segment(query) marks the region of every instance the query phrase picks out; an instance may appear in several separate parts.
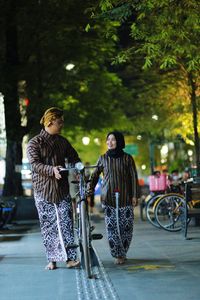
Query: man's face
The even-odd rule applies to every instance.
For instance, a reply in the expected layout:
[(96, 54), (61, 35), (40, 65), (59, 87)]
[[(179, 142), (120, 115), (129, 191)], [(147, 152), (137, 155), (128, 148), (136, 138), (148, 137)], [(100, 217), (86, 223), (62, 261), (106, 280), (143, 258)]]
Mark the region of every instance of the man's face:
[(64, 118), (62, 117), (57, 119), (56, 119), (51, 122), (48, 128), (51, 134), (60, 134), (61, 131), (63, 127), (64, 123)]

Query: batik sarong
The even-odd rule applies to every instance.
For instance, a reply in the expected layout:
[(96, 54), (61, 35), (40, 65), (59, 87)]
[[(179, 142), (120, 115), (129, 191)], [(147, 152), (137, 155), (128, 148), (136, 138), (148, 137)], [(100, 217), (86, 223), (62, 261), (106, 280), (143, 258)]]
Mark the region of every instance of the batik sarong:
[(72, 248), (65, 248), (69, 245), (74, 244), (73, 218), (71, 198), (69, 197), (61, 201), (57, 204), (51, 203), (34, 195), (35, 199), (35, 202), (39, 217), (41, 232), (48, 262), (54, 262), (72, 260), (76, 260), (76, 251)]
[(105, 206), (105, 221), (108, 241), (109, 243), (111, 254), (114, 257), (126, 257), (127, 252), (129, 248), (132, 239), (133, 231), (133, 227), (134, 219), (133, 208), (134, 207), (130, 206), (119, 208), (118, 214), (119, 218), (120, 237), (118, 233), (116, 209), (116, 208), (109, 206)]

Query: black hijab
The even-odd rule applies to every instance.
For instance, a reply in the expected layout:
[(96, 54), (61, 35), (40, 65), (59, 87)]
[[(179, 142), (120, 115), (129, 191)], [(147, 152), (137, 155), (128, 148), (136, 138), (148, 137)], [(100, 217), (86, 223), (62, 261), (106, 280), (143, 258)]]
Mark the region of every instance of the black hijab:
[(118, 131), (112, 131), (114, 132), (109, 132), (106, 139), (107, 140), (109, 135), (111, 135), (111, 134), (115, 136), (116, 142), (116, 148), (114, 149), (109, 149), (107, 152), (108, 156), (112, 158), (118, 158), (123, 156), (124, 154), (123, 148), (125, 148), (125, 142), (124, 137), (122, 133)]

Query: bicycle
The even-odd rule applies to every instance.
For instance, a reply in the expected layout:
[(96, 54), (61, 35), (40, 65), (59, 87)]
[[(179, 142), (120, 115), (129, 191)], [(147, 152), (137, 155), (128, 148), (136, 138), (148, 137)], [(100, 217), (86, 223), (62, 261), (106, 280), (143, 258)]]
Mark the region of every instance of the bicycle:
[(153, 225), (158, 228), (162, 228), (168, 231), (177, 231), (181, 230), (181, 226), (178, 222), (180, 218), (179, 217), (179, 211), (178, 207), (183, 204), (183, 197), (181, 193), (181, 186), (170, 183), (167, 179), (166, 175), (151, 175), (150, 178), (150, 185), (151, 195), (147, 196), (144, 202), (145, 204), (145, 209), (147, 220)]
[(145, 202), (145, 212), (147, 220), (154, 226), (158, 228), (160, 227), (155, 216), (155, 203), (157, 203), (157, 202), (163, 194), (162, 192), (161, 192), (157, 194), (150, 194), (150, 195), (146, 197)]
[(92, 240), (102, 239), (102, 234), (92, 234), (93, 229), (94, 231), (94, 226), (91, 225), (90, 218), (88, 210), (87, 193), (87, 182), (85, 178), (85, 169), (90, 168), (95, 168), (98, 166), (84, 166), (81, 162), (77, 162), (74, 167), (64, 168), (60, 168), (60, 173), (64, 172), (64, 173), (69, 171), (69, 169), (73, 169), (76, 171), (79, 178), (77, 181), (72, 181), (73, 184), (78, 184), (79, 188), (77, 194), (79, 199), (76, 204), (77, 204), (77, 208), (76, 213), (77, 217), (77, 226), (76, 233), (77, 231), (78, 244), (68, 245), (67, 248), (79, 248), (81, 253), (81, 264), (83, 268), (86, 272), (88, 278), (93, 278), (96, 276), (92, 272), (92, 267), (99, 265), (97, 257), (95, 252), (92, 246)]
[(12, 200), (6, 200), (0, 199), (0, 229), (5, 229), (7, 224), (11, 224), (12, 221), (15, 216), (17, 207), (15, 202)]
[(192, 218), (194, 218), (195, 224), (195, 225), (199, 225), (200, 223), (200, 178), (199, 176), (195, 176), (185, 181), (185, 199), (184, 204), (180, 209), (180, 217), (182, 225), (182, 232), (184, 236), (185, 240), (186, 238), (187, 240), (188, 226)]
[(154, 175), (150, 175), (149, 178), (149, 186), (150, 194), (146, 197), (143, 200), (140, 206), (140, 215), (142, 220), (143, 218), (143, 209), (145, 209), (145, 214), (148, 221), (154, 226), (158, 228), (160, 227), (155, 217), (155, 211), (154, 209), (156, 201), (164, 194), (166, 193), (167, 187), (167, 178), (165, 174), (156, 174)]
[(154, 206), (155, 218), (158, 225), (163, 229), (167, 231), (174, 232), (180, 231), (182, 229), (182, 225), (181, 216), (182, 210), (185, 204), (185, 199), (183, 195), (176, 193), (169, 193), (167, 194), (162, 196), (155, 202)]

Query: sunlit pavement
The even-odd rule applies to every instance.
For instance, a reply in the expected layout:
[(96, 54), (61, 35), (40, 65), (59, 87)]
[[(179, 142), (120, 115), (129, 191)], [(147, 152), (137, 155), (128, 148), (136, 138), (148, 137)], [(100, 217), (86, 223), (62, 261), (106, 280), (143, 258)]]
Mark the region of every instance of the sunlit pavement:
[[(188, 236), (192, 239), (188, 240), (184, 240), (181, 233), (169, 233), (156, 228), (144, 221), (140, 221), (136, 209), (136, 216), (134, 232), (134, 238), (128, 253), (128, 259), (125, 265), (120, 266), (114, 264), (114, 260), (110, 255), (105, 235), (103, 216), (96, 211), (92, 218), (96, 227), (95, 232), (102, 232), (104, 236), (103, 240), (98, 240), (93, 243), (103, 264), (105, 270), (116, 292), (118, 299), (125, 300), (131, 299), (138, 300), (164, 300), (172, 299), (179, 300), (190, 299), (195, 300), (199, 299), (200, 291), (200, 227), (196, 227), (190, 226)], [(44, 268), (46, 264), (46, 260), (37, 219), (30, 221), (20, 221), (9, 230), (0, 231), (0, 300), (63, 300), (80, 299), (77, 293), (77, 288), (76, 271), (71, 269), (67, 269), (63, 263), (58, 263), (58, 269), (54, 271), (46, 271)]]

